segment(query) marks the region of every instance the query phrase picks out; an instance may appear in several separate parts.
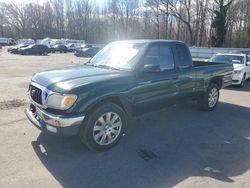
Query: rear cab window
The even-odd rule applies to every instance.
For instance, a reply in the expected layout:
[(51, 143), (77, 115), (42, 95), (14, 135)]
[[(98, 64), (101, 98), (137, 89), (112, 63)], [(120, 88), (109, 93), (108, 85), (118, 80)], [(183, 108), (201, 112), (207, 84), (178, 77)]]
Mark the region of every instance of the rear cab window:
[(175, 67), (173, 54), (170, 46), (166, 44), (154, 44), (150, 46), (144, 58), (144, 65), (150, 64), (154, 64), (159, 65), (161, 71), (171, 70)]
[(175, 50), (174, 49), (175, 54), (175, 58), (177, 65), (180, 69), (192, 68), (193, 66), (192, 59), (190, 54), (189, 49), (186, 45), (181, 43), (177, 43), (174, 48)]

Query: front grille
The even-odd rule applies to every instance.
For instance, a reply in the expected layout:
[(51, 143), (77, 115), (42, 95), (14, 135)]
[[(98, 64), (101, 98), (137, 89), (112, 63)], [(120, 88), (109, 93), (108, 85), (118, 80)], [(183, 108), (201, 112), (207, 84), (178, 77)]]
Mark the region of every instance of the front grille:
[(32, 85), (30, 85), (30, 89), (29, 90), (31, 99), (37, 103), (42, 105), (42, 90)]

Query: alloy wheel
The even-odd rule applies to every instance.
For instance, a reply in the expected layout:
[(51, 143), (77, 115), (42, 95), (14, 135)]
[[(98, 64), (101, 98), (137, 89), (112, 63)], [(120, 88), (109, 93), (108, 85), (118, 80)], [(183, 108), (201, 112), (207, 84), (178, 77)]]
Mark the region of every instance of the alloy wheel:
[(218, 100), (219, 94), (219, 93), (217, 89), (218, 88), (212, 88), (209, 94), (208, 101), (208, 106), (211, 108), (213, 108), (216, 104)]
[(108, 145), (114, 142), (118, 137), (121, 131), (122, 127), (122, 121), (120, 117), (117, 113), (113, 112), (107, 112), (105, 113), (99, 117), (95, 123), (93, 130), (93, 137), (95, 142), (99, 145)]

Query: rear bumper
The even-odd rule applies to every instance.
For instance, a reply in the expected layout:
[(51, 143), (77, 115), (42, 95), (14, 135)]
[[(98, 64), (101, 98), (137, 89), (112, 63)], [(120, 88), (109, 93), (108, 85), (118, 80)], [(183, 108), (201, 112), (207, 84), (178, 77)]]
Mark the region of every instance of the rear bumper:
[(29, 109), (25, 109), (25, 113), (27, 117), (31, 122), (34, 125), (43, 132), (58, 136), (72, 136), (78, 134), (81, 125), (85, 117), (84, 115), (58, 115), (49, 113), (37, 107), (35, 113)]

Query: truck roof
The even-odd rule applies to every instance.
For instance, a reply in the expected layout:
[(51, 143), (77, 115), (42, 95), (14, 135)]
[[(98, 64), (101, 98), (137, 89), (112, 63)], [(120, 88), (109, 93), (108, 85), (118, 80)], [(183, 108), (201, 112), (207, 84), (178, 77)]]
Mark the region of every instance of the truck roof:
[(127, 40), (113, 41), (114, 42), (128, 42), (143, 43), (150, 43), (159, 42), (174, 43), (179, 43), (186, 44), (182, 41), (174, 40), (170, 40), (156, 39), (137, 39), (135, 40)]

